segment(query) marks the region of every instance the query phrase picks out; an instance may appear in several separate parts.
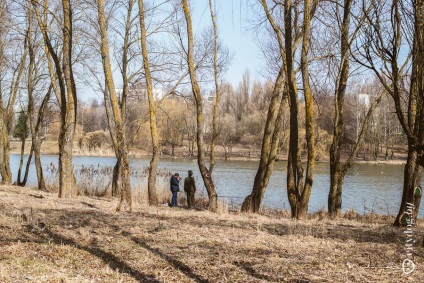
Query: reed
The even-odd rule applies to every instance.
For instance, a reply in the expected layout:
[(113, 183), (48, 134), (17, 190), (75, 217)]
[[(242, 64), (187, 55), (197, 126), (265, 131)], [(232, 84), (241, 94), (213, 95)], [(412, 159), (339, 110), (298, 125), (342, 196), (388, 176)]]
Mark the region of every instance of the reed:
[[(101, 197), (111, 197), (113, 170), (112, 166), (91, 165), (87, 166), (82, 165), (74, 168), (74, 173), (79, 195)], [(148, 193), (147, 186), (149, 167), (145, 166), (140, 170), (131, 170), (132, 196), (133, 202), (139, 204), (144, 205), (148, 205)], [(171, 194), (169, 184), (172, 172), (165, 168), (160, 168), (157, 173), (156, 191), (159, 205), (167, 206), (171, 198)], [(46, 183), (46, 187), (49, 192), (58, 192), (58, 175), (59, 173), (58, 168), (55, 164), (51, 163), (45, 167), (46, 176), (45, 179)], [(196, 193), (195, 209), (207, 209), (208, 203), (208, 197), (203, 191)], [(219, 213), (228, 213), (229, 209), (229, 204), (227, 199), (220, 199), (218, 206)], [(178, 199), (179, 206), (187, 206), (186, 195), (183, 190), (183, 185), (181, 188)]]

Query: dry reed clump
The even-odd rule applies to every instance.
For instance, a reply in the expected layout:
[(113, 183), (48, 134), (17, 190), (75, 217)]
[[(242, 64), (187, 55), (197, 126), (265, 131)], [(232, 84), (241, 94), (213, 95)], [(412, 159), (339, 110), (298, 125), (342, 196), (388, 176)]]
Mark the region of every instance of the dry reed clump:
[[(111, 195), (113, 170), (112, 166), (84, 166), (74, 170), (77, 187), (80, 195), (102, 197)], [(147, 179), (149, 172), (149, 167), (145, 166), (142, 170), (135, 170), (131, 171), (131, 182), (134, 184), (132, 188), (132, 196), (134, 203), (145, 205), (149, 203), (147, 187)], [(169, 180), (172, 174), (170, 170), (161, 169), (157, 171), (156, 186), (156, 193), (159, 204), (167, 206), (171, 199), (171, 193), (169, 189)], [(57, 167), (52, 163), (46, 167), (46, 185), (49, 192), (58, 192), (57, 182), (59, 172)], [(208, 201), (207, 196), (197, 193), (195, 205), (196, 209), (207, 209), (208, 205)], [(224, 200), (218, 200), (218, 209), (219, 213), (228, 213), (228, 201)], [(183, 206), (187, 206), (187, 199), (185, 194), (182, 190), (178, 196), (178, 203)]]
[[(101, 197), (106, 196), (110, 196), (111, 192), (113, 176), (113, 166), (107, 166), (93, 165), (87, 166), (81, 165), (83, 166), (74, 169), (74, 174), (78, 190), (80, 195)], [(131, 182), (134, 184), (133, 189), (136, 202), (144, 203), (148, 200), (147, 195), (147, 186), (148, 168), (147, 166), (140, 170), (132, 170), (130, 175), (131, 177)], [(55, 164), (51, 163), (45, 167), (45, 179), (47, 190), (50, 192), (57, 192), (59, 175), (58, 167)], [(167, 179), (169, 179), (171, 175), (170, 171), (166, 170), (159, 170), (157, 174), (157, 183), (159, 200), (161, 200), (164, 195)]]
[[(110, 197), (112, 185), (113, 167), (109, 166), (92, 165), (88, 166), (81, 165), (81, 167), (74, 169), (74, 173), (79, 195), (101, 197)], [(132, 198), (135, 204), (148, 205), (149, 201), (148, 195), (147, 185), (149, 170), (148, 165), (141, 170), (135, 170), (131, 171), (131, 180), (133, 184), (132, 191)], [(166, 206), (170, 203), (171, 197), (171, 193), (169, 189), (169, 180), (172, 174), (168, 169), (159, 169), (157, 173), (156, 188), (157, 198), (160, 205)], [(46, 176), (45, 179), (47, 190), (50, 192), (58, 192), (58, 169), (56, 165), (52, 163), (45, 167)], [(208, 199), (206, 195), (197, 193), (195, 201), (195, 209), (208, 209)], [(223, 199), (218, 201), (218, 213), (228, 213), (229, 207), (227, 200)], [(186, 194), (181, 190), (178, 197), (179, 205), (187, 206)]]

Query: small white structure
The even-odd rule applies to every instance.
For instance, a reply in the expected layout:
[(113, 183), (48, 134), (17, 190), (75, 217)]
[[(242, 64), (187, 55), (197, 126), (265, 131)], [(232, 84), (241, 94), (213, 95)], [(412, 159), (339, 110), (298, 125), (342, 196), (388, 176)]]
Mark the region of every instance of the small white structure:
[(360, 93), (362, 94), (358, 94), (358, 102), (360, 105), (364, 105), (364, 106), (368, 107), (370, 106), (371, 98), (370, 100), (371, 95), (370, 94), (366, 94)]
[[(141, 86), (134, 87), (130, 87), (128, 91), (130, 97), (131, 96), (136, 96), (140, 97), (143, 101), (143, 99), (147, 100), (147, 88), (143, 86), (145, 85), (139, 85)], [(162, 99), (165, 95), (165, 93), (163, 89), (153, 88), (153, 93), (154, 99), (158, 101)], [(123, 89), (115, 89), (117, 96), (122, 97), (123, 91)]]

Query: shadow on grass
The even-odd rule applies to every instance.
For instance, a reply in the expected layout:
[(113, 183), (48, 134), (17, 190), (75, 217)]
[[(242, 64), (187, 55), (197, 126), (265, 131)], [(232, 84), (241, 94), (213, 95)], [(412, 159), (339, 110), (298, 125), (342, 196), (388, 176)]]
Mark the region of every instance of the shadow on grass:
[[(389, 223), (385, 225), (373, 227), (348, 225), (327, 223), (320, 224), (319, 221), (315, 224), (288, 222), (268, 224), (262, 224), (255, 221), (241, 220), (234, 221), (228, 220), (211, 219), (205, 218), (200, 220), (195, 216), (188, 216), (179, 218), (171, 218), (176, 227), (181, 223), (193, 226), (205, 226), (221, 228), (226, 228), (248, 230), (256, 231), (260, 230), (269, 234), (279, 236), (294, 235), (311, 236), (316, 238), (325, 239), (341, 240), (343, 241), (352, 240), (361, 243), (363, 242), (385, 244), (399, 244), (403, 236), (403, 231), (392, 227)], [(153, 217), (153, 215), (142, 215), (145, 217)], [(162, 221), (171, 220), (163, 217)]]
[[(388, 225), (386, 226), (368, 227), (338, 224), (317, 223), (313, 225), (291, 222), (264, 224), (258, 223), (254, 220), (240, 220), (234, 221), (222, 219), (200, 218), (194, 211), (193, 214), (177, 218), (164, 215), (158, 215), (152, 212), (138, 212), (131, 215), (136, 219), (146, 219), (158, 221), (159, 226), (148, 231), (149, 233), (154, 234), (169, 228), (168, 222), (172, 222), (172, 226), (178, 227), (182, 224), (186, 224), (192, 226), (205, 226), (223, 228), (239, 229), (256, 231), (260, 230), (269, 234), (278, 236), (295, 235), (311, 236), (316, 238), (341, 240), (343, 241), (352, 240), (358, 242), (364, 242), (386, 244), (398, 244), (403, 235), (403, 231)], [(118, 216), (112, 215), (99, 211), (95, 211), (74, 212), (68, 211), (64, 214), (58, 210), (45, 210), (44, 213), (51, 215), (56, 211), (59, 216), (58, 220), (62, 227), (72, 225), (73, 229), (80, 227), (85, 227), (89, 226), (93, 228), (108, 226), (111, 223), (116, 223)], [(422, 231), (417, 231), (417, 235)]]
[(190, 278), (197, 282), (201, 283), (205, 283), (210, 282), (210, 281), (193, 272), (193, 271), (189, 266), (182, 262), (168, 255), (156, 248), (150, 246), (144, 241), (131, 235), (130, 233), (124, 231), (123, 230), (122, 235), (130, 239), (135, 243), (147, 250), (158, 256), (166, 261), (176, 269), (180, 271)]
[(74, 247), (87, 252), (100, 259), (105, 263), (109, 265), (112, 269), (116, 270), (116, 269), (123, 273), (127, 273), (128, 274), (139, 282), (158, 282), (153, 274), (146, 274), (137, 270), (132, 269), (130, 266), (114, 255), (97, 248), (91, 247), (80, 246), (74, 241), (52, 231), (46, 228), (42, 231), (38, 232), (39, 236), (47, 239), (57, 245), (66, 245)]
[(261, 280), (265, 280), (271, 282), (277, 282), (282, 279), (279, 279), (266, 274), (262, 274), (257, 271), (253, 268), (252, 263), (243, 261), (240, 262), (236, 261), (238, 262), (234, 262), (234, 265), (246, 271), (247, 274), (253, 277)]

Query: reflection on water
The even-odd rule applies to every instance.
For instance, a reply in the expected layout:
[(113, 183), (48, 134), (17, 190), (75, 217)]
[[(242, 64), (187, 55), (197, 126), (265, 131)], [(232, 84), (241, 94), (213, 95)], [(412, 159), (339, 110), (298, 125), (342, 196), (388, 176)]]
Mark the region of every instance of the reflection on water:
[[(398, 210), (402, 194), (403, 165), (354, 164), (345, 179), (342, 204), (344, 210), (354, 209), (360, 213), (371, 212), (396, 215)], [(214, 178), (219, 197), (225, 198), (236, 204), (240, 204), (245, 196), (249, 194), (252, 188), (258, 162), (248, 161), (219, 161), (215, 167)], [(266, 207), (289, 209), (289, 204), (287, 199), (286, 184), (286, 162), (277, 162), (275, 168), (274, 173), (270, 180), (263, 203)], [(322, 208), (326, 208), (329, 189), (329, 163), (316, 163), (314, 183), (309, 206), (309, 211), (314, 212)], [(196, 160), (186, 159), (166, 159), (161, 161), (159, 167), (172, 173), (178, 172), (184, 178), (189, 170), (193, 170), (199, 188), (198, 192), (206, 195), (198, 169)], [(79, 169), (83, 166), (114, 166), (116, 161), (115, 157), (79, 157), (75, 156), (73, 161), (75, 169)], [(149, 159), (131, 159), (131, 170), (141, 172), (149, 165)], [(19, 161), (19, 155), (11, 155), (11, 165), (14, 178), (16, 178)], [(58, 157), (46, 155), (42, 157), (43, 168), (52, 163), (57, 165)], [(28, 185), (36, 185), (36, 178), (35, 169), (32, 164), (28, 180)], [(132, 183), (147, 184), (147, 178), (135, 173), (136, 177), (132, 177)], [(419, 216), (424, 216), (421, 208)]]

